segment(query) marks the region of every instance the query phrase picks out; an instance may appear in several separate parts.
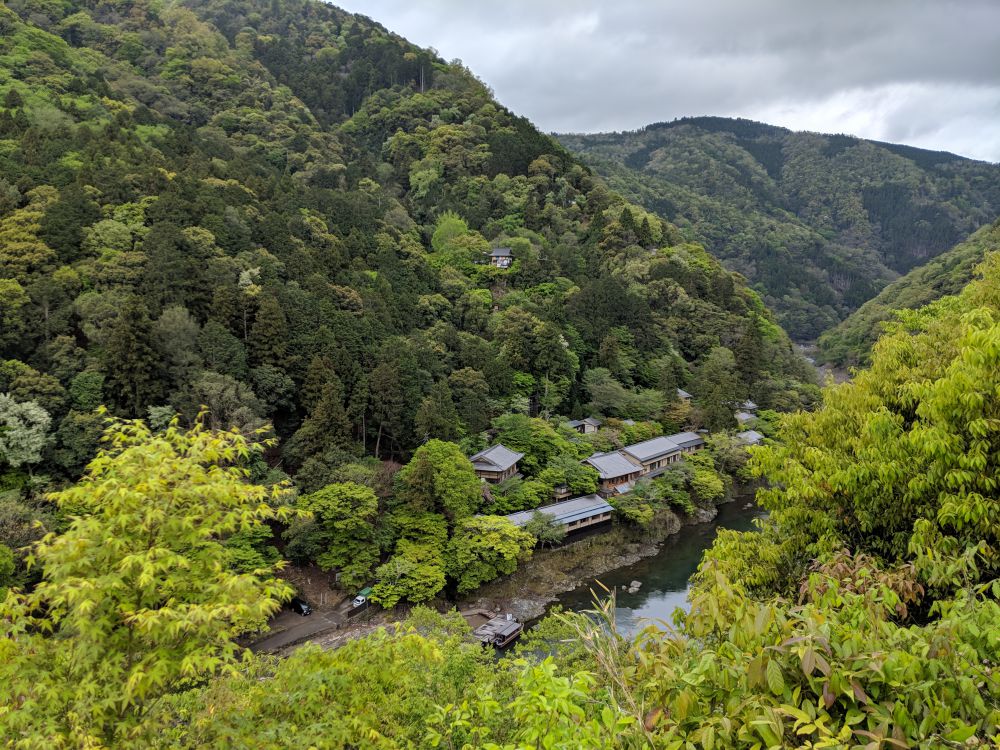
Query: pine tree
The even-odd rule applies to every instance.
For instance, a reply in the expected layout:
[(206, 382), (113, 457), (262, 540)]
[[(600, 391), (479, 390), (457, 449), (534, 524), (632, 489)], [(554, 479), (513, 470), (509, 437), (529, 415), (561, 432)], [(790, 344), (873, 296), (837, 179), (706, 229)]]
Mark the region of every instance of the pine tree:
[(430, 392), (423, 400), (415, 415), (415, 425), (418, 437), (426, 441), (433, 438), (444, 440), (455, 440), (462, 436), (461, 422), (456, 408), (447, 381), (441, 380), (433, 385)]
[(253, 362), (258, 365), (268, 364), (282, 369), (286, 363), (287, 345), (289, 334), (286, 316), (278, 301), (275, 297), (269, 295), (262, 298), (250, 334), (249, 346)]
[(159, 357), (152, 345), (152, 324), (144, 303), (133, 296), (125, 304), (112, 325), (104, 351), (104, 369), (108, 376), (108, 392), (115, 395), (118, 405), (131, 416), (144, 415), (146, 410), (163, 391), (158, 367)]

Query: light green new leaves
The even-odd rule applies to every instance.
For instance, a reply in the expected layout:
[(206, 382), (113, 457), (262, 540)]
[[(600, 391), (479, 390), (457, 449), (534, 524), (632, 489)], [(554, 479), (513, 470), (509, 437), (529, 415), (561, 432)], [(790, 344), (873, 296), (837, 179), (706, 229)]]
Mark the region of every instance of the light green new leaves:
[(104, 437), (109, 446), (90, 463), (87, 475), (75, 485), (51, 497), (73, 519), (66, 533), (46, 536), (33, 548), (30, 559), (41, 568), (43, 579), (32, 593), (13, 596), (0, 606), (5, 637), (0, 640), (0, 680), (7, 688), (0, 699), (0, 734), (23, 747), (94, 745), (126, 737), (152, 702), (164, 694), (232, 667), (242, 651), (233, 638), (259, 627), (291, 593), (288, 585), (271, 577), (266, 569), (243, 574), (230, 570), (224, 540), (231, 535), (256, 529), (265, 521), (288, 514), (274, 509), (284, 491), (250, 484), (240, 464), (260, 448), (235, 432), (214, 433), (199, 425), (185, 433), (174, 421), (164, 433), (154, 435), (141, 421), (112, 423)]

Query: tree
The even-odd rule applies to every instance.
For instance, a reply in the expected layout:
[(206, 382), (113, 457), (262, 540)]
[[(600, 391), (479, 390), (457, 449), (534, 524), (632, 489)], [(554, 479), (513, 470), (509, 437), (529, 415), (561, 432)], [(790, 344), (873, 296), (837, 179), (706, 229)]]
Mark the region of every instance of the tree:
[(288, 442), (286, 452), (290, 459), (300, 464), (312, 457), (318, 456), (330, 448), (343, 449), (351, 446), (352, 426), (342, 403), (342, 393), (337, 384), (329, 381), (324, 387), (320, 398), (315, 408)]
[(525, 531), (533, 536), (538, 544), (544, 547), (552, 547), (560, 543), (565, 539), (567, 532), (566, 527), (557, 521), (550, 515), (536, 510), (524, 527)]
[(0, 597), (6, 597), (7, 589), (14, 581), (14, 575), (16, 568), (14, 553), (11, 549), (0, 542)]
[(51, 425), (51, 418), (45, 410), (33, 401), (17, 402), (9, 394), (0, 394), (0, 461), (13, 468), (39, 463), (42, 457), (42, 453), (50, 440), (49, 432)]
[(466, 433), (472, 435), (477, 435), (489, 426), (489, 386), (482, 372), (467, 367), (456, 370), (449, 375), (449, 384), (454, 397), (457, 411)]
[(259, 306), (249, 337), (249, 347), (254, 364), (269, 365), (279, 368), (284, 367), (288, 348), (289, 335), (287, 319), (277, 299), (270, 294), (260, 298)]
[(481, 483), (468, 459), (454, 443), (437, 440), (430, 440), (415, 451), (413, 458), (397, 475), (398, 499), (418, 511), (430, 511), (444, 515), (453, 526), (476, 511), (481, 501)]
[(325, 570), (338, 570), (340, 583), (347, 587), (360, 586), (367, 582), (372, 571), (379, 559), (379, 548), (375, 536), (375, 523), (378, 511), (378, 500), (372, 489), (352, 482), (329, 485), (298, 500), (298, 507), (312, 514), (312, 520), (290, 531), (289, 554), (303, 556), (302, 553)]
[(372, 590), (372, 599), (385, 608), (391, 608), (403, 600), (415, 603), (426, 601), (432, 598), (444, 588), (446, 582), (444, 557), (441, 549), (434, 545), (404, 539), (400, 541), (393, 556), (383, 565), (378, 568), (375, 574), (377, 581)]
[(111, 326), (104, 351), (104, 369), (108, 377), (109, 391), (115, 395), (115, 401), (130, 415), (140, 414), (162, 393), (159, 364), (160, 359), (152, 345), (152, 326), (146, 307), (138, 298), (133, 297), (128, 299)]
[(186, 433), (174, 422), (166, 432), (154, 435), (141, 421), (113, 423), (106, 432), (108, 446), (91, 464), (83, 481), (51, 497), (72, 521), (62, 535), (51, 533), (35, 544), (31, 554), (42, 570), (42, 580), (31, 593), (12, 596), (1, 606), (4, 637), (0, 639), (0, 680), (5, 686), (4, 702), (18, 710), (0, 712), (0, 734), (29, 740), (36, 746), (102, 746), (125, 739), (159, 697), (214, 674), (234, 672), (241, 650), (234, 637), (259, 627), (292, 591), (287, 584), (272, 578), (268, 569), (249, 574), (230, 571), (223, 539), (289, 514), (275, 509), (286, 490), (249, 484), (240, 463), (262, 448), (236, 433), (215, 433), (198, 424)]
[(419, 436), (425, 439), (436, 438), (442, 440), (455, 440), (462, 436), (461, 424), (447, 380), (440, 380), (432, 386), (430, 393), (423, 400), (415, 415), (415, 428)]
[(456, 581), (459, 593), (466, 593), (502, 575), (509, 575), (516, 570), (518, 563), (529, 558), (536, 539), (528, 532), (518, 527), (504, 517), (484, 515), (465, 519), (457, 527), (446, 552), (446, 569), (450, 577)]
[(697, 377), (696, 400), (704, 418), (706, 427), (712, 430), (719, 430), (731, 427), (735, 424), (734, 413), (744, 393), (739, 378), (736, 361), (731, 351), (723, 347), (715, 347), (705, 358), (698, 369)]

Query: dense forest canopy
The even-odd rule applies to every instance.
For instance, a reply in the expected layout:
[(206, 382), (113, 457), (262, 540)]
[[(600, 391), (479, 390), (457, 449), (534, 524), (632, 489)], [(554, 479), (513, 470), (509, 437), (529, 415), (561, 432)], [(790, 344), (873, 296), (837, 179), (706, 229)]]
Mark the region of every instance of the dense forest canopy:
[[(109, 448), (91, 466), (86, 480), (54, 496), (60, 507), (76, 514), (68, 529), (33, 546), (44, 578), (30, 594), (12, 593), (0, 605), (6, 636), (0, 639), (0, 726), (9, 747), (176, 748), (222, 747), (529, 748), (769, 748), (988, 747), (1000, 741), (1000, 555), (1000, 504), (996, 503), (1000, 353), (1000, 254), (991, 254), (966, 290), (909, 314), (875, 346), (871, 367), (850, 383), (827, 387), (819, 410), (784, 416), (775, 442), (754, 450), (752, 469), (771, 483), (760, 498), (770, 513), (758, 532), (722, 532), (698, 571), (690, 612), (676, 614), (676, 630), (650, 627), (632, 641), (615, 634), (613, 599), (591, 615), (554, 616), (543, 621), (507, 659), (496, 659), (475, 642), (461, 617), (417, 608), (406, 621), (328, 652), (308, 646), (286, 659), (239, 655), (231, 639), (274, 610), (287, 590), (266, 565), (242, 574), (229, 568), (219, 536), (237, 529), (248, 534), (275, 517), (267, 498), (285, 491), (246, 481), (248, 473), (230, 462), (260, 449), (239, 434), (173, 426), (157, 434), (137, 422), (112, 425)], [(212, 519), (205, 537), (194, 519)]]
[[(551, 138), (500, 105), (469, 71), (412, 45), (371, 21), (317, 2), (12, 2), (0, 7), (0, 517), (1, 586), (38, 583), (24, 545), (70, 525), (72, 513), (45, 495), (82, 477), (110, 417), (143, 419), (153, 433), (186, 427), (235, 431), (256, 441), (242, 468), (266, 487), (292, 487), (274, 503), (303, 513), (228, 534), (225, 554), (244, 574), (286, 559), (328, 570), (344, 588), (374, 584), (374, 599), (387, 606), (468, 592), (526, 560), (537, 537), (475, 514), (504, 515), (550, 502), (558, 486), (583, 495), (596, 490), (596, 472), (579, 463), (593, 452), (686, 428), (735, 429), (734, 407), (749, 396), (766, 409), (792, 410), (816, 401), (814, 377), (755, 291), (672, 225), (618, 196)], [(497, 439), (525, 454), (519, 476), (485, 493), (467, 458)], [(627, 511), (645, 523), (655, 507), (718, 499), (701, 479), (716, 469), (711, 460)], [(568, 417), (604, 417), (600, 433), (582, 437), (565, 425)], [(506, 266), (488, 261), (501, 247), (513, 261)], [(695, 396), (693, 407), (677, 397), (681, 386)]]
[(866, 365), (869, 360), (871, 348), (882, 329), (884, 323), (894, 320), (899, 311), (916, 309), (944, 296), (958, 293), (973, 278), (974, 272), (988, 252), (1000, 250), (1000, 219), (976, 232), (959, 244), (893, 282), (835, 327), (825, 332), (817, 342), (822, 358), (839, 365)]
[(743, 119), (700, 117), (655, 124), (634, 132), (559, 136), (561, 143), (593, 166), (621, 194), (672, 222), (749, 280), (795, 340), (811, 340), (843, 319), (894, 279), (940, 254), (1000, 214), (1000, 167), (948, 154), (847, 136), (800, 133)]

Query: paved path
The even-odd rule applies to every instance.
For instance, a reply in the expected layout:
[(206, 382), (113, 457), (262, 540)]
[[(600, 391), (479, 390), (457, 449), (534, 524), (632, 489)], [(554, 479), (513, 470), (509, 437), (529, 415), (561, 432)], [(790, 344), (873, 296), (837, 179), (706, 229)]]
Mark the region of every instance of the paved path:
[(258, 653), (274, 652), (324, 632), (336, 629), (347, 620), (343, 615), (337, 612), (314, 612), (306, 617), (287, 610), (282, 611), (270, 621), (271, 632), (249, 646), (252, 651)]

